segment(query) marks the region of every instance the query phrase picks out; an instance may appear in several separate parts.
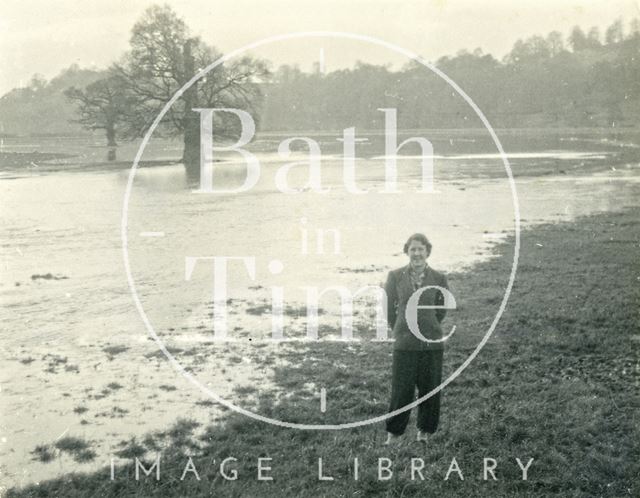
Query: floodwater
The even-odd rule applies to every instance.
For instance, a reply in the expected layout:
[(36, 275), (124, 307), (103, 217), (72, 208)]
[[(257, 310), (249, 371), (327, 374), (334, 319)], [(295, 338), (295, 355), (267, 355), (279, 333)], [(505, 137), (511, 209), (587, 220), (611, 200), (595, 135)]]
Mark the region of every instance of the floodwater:
[[(186, 185), (181, 164), (138, 169), (125, 203), (129, 169), (44, 172), (34, 165), (26, 170), (4, 172), (0, 182), (3, 230), (6, 236), (2, 244), (2, 337), (0, 473), (4, 485), (21, 485), (69, 472), (106, 465), (121, 441), (166, 428), (182, 415), (207, 423), (223, 415), (202, 391), (185, 379), (159, 350), (135, 305), (137, 299), (152, 330), (196, 380), (229, 401), (248, 407), (252, 396), (238, 397), (233, 389), (252, 383), (269, 390), (272, 366), (286, 364), (288, 351), (296, 342), (271, 342), (274, 288), (283, 290), (283, 338), (304, 340), (307, 322), (301, 312), (310, 290), (340, 285), (350, 290), (382, 284), (389, 269), (406, 264), (401, 245), (411, 232), (426, 232), (434, 246), (429, 264), (450, 274), (491, 256), (491, 246), (514, 233), (516, 209), (524, 227), (637, 205), (639, 171), (635, 138), (597, 139), (570, 135), (549, 141), (505, 140), (517, 191), (517, 205), (500, 156), (474, 138), (443, 141), (443, 151), (434, 145), (434, 178), (425, 175), (417, 155), (396, 156), (398, 168), (397, 193), (385, 192), (385, 152), (373, 146), (366, 159), (357, 160), (354, 186), (368, 193), (355, 193), (345, 188), (343, 159), (333, 147), (320, 161), (323, 194), (308, 187), (308, 168), (295, 165), (286, 176), (282, 165), (309, 160), (301, 149), (284, 159), (276, 154), (279, 138), (264, 140), (254, 151), (260, 162), (260, 177), (251, 188), (236, 194), (195, 193)], [(104, 161), (105, 149), (71, 141), (33, 143), (4, 140), (2, 151), (69, 151), (77, 155), (55, 164)], [(70, 435), (87, 439), (96, 454), (94, 461), (79, 463), (64, 455), (47, 464), (37, 460), (32, 450)], [(215, 343), (212, 306), (214, 279), (214, 257), (228, 256), (226, 296), (227, 340)], [(238, 189), (246, 178), (244, 164), (231, 153), (215, 165), (214, 188)], [(340, 320), (337, 293), (321, 296), (319, 322), (322, 340), (338, 339)], [(372, 300), (366, 298), (354, 300), (354, 322), (375, 337)], [(179, 144), (153, 143), (142, 159), (178, 158)], [(137, 148), (129, 145), (119, 150), (119, 160), (131, 160)], [(511, 269), (509, 265), (494, 285), (505, 287)], [(125, 223), (127, 267), (120, 234)], [(457, 285), (463, 289), (464, 273), (458, 273)], [(206, 356), (197, 347), (208, 344)], [(285, 182), (291, 193), (280, 191)]]

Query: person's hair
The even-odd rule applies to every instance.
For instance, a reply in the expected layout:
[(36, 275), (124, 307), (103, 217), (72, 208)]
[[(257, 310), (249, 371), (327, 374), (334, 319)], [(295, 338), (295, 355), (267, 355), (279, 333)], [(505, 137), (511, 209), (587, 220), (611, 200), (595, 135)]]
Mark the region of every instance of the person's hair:
[(415, 233), (409, 237), (405, 244), (403, 250), (405, 254), (408, 254), (408, 250), (411, 243), (414, 240), (426, 246), (427, 250), (427, 254), (430, 255), (432, 249), (432, 245), (428, 239), (424, 234), (420, 233)]

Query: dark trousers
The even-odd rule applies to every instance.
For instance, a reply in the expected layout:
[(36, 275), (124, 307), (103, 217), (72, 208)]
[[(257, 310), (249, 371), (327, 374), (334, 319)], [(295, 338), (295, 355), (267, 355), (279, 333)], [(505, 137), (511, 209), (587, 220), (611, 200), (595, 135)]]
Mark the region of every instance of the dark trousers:
[[(441, 384), (442, 380), (442, 364), (443, 350), (417, 351), (408, 351), (394, 350), (392, 366), (392, 392), (389, 412), (397, 410), (415, 401), (415, 388), (418, 387), (418, 398), (423, 396)], [(430, 433), (434, 433), (438, 427), (440, 408), (440, 398), (441, 390), (418, 405), (417, 429)], [(386, 420), (386, 431), (397, 435), (403, 434), (409, 421), (411, 410), (407, 410)]]

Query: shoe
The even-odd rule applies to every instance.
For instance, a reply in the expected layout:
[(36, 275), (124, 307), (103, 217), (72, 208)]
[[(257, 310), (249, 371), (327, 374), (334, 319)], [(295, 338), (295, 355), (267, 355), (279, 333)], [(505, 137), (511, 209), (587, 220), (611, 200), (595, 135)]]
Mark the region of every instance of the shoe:
[(416, 441), (420, 442), (427, 443), (428, 438), (429, 434), (426, 432), (419, 430), (418, 430), (416, 438)]
[(398, 435), (388, 432), (387, 433), (387, 438), (384, 444), (388, 446), (391, 445), (400, 440), (401, 436), (402, 435)]

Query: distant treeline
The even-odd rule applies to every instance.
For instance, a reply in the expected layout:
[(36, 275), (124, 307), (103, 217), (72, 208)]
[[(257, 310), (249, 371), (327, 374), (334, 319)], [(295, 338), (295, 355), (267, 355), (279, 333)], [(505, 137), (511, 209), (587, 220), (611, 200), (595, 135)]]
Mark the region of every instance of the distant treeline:
[[(633, 20), (628, 27), (628, 34), (624, 35), (623, 22), (617, 21), (608, 28), (603, 41), (596, 27), (586, 34), (576, 26), (566, 40), (559, 31), (518, 41), (501, 62), (477, 49), (471, 53), (463, 51), (452, 57), (441, 57), (434, 65), (458, 84), (479, 107), (495, 127), (589, 126), (640, 126), (640, 36), (638, 20)], [(332, 72), (324, 75), (317, 71), (311, 75), (293, 67), (281, 67), (275, 73), (264, 103), (262, 128), (275, 130), (340, 129), (347, 123), (364, 128), (380, 128), (382, 113), (376, 108), (393, 107), (398, 108), (398, 125), (403, 128), (478, 127), (482, 125), (469, 105), (443, 80), (420, 64), (411, 63), (399, 71), (360, 63), (353, 69)]]
[(85, 87), (102, 77), (102, 72), (97, 70), (81, 69), (75, 63), (48, 82), (39, 73), (33, 76), (28, 86), (11, 90), (0, 99), (0, 135), (10, 136), (15, 135), (82, 135), (88, 133), (79, 124), (72, 122), (76, 117), (76, 106), (63, 94), (68, 88), (74, 86)]
[[(474, 101), (495, 127), (590, 126), (623, 127), (640, 125), (640, 23), (635, 19), (626, 25), (620, 20), (611, 25), (602, 37), (595, 27), (586, 32), (576, 26), (566, 38), (558, 32), (517, 41), (510, 52), (500, 61), (478, 49), (438, 59), (433, 64), (458, 84)], [(399, 128), (454, 128), (483, 126), (469, 105), (443, 80), (420, 64), (413, 62), (396, 71), (381, 66), (358, 63), (352, 68), (323, 74), (318, 70), (308, 73), (292, 66), (281, 66), (272, 73), (268, 82), (262, 84), (264, 96), (261, 105), (260, 128), (265, 131), (312, 130), (338, 130), (350, 125), (365, 129), (381, 128), (383, 115), (377, 108), (393, 107), (398, 109)], [(76, 108), (63, 93), (69, 87), (83, 88), (104, 76), (102, 71), (81, 69), (75, 64), (48, 82), (36, 74), (27, 87), (15, 89), (0, 98), (0, 135), (84, 134), (79, 124), (73, 122)]]

